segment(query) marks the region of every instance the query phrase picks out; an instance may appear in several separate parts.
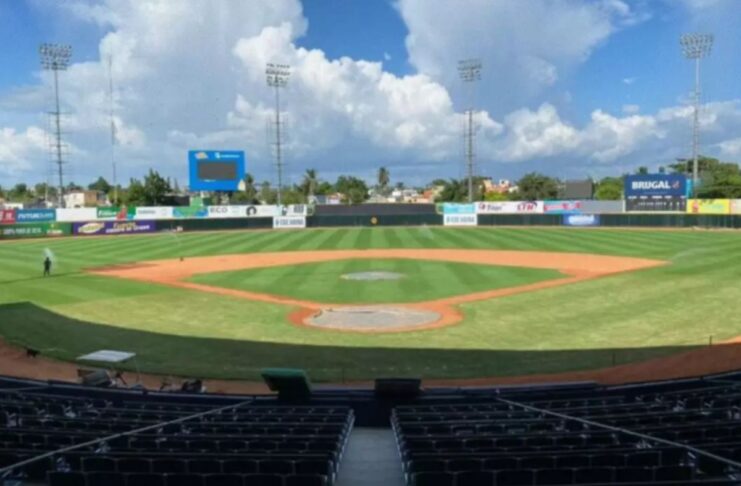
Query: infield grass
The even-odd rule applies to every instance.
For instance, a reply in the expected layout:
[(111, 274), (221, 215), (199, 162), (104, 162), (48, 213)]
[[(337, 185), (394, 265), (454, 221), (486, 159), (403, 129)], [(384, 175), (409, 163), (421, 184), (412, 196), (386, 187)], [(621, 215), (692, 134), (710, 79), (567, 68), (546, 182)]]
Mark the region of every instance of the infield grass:
[[(518, 286), (556, 278), (564, 278), (563, 274), (555, 270), (448, 262), (401, 259), (349, 259), (329, 262), (324, 262), (195, 275), (190, 281), (215, 286), (284, 296), (317, 302), (347, 304), (370, 304), (416, 302), (432, 300), (487, 290)], [(348, 280), (341, 277), (346, 274), (373, 271), (399, 273), (400, 279), (378, 281)]]
[[(204, 233), (36, 240), (0, 243), (0, 336), (13, 343), (34, 347), (55, 358), (72, 360), (81, 354), (103, 348), (135, 351), (141, 371), (194, 376), (230, 378), (257, 378), (262, 367), (281, 366), (305, 368), (315, 380), (364, 379), (381, 376), (467, 377), (564, 371), (600, 367), (664, 355), (707, 344), (711, 334), (715, 342), (741, 335), (741, 233), (718, 231), (585, 230), (562, 228), (482, 228), (462, 229), (442, 228), (369, 228)], [(670, 261), (671, 265), (463, 305), (464, 321), (456, 326), (426, 331), (376, 335), (332, 332), (291, 325), (286, 318), (288, 307), (181, 289), (86, 274), (84, 268), (120, 263), (186, 256), (301, 250), (360, 249), (364, 248), (462, 248), (575, 252), (644, 257)], [(41, 279), (44, 248), (51, 249), (57, 258), (53, 278)]]

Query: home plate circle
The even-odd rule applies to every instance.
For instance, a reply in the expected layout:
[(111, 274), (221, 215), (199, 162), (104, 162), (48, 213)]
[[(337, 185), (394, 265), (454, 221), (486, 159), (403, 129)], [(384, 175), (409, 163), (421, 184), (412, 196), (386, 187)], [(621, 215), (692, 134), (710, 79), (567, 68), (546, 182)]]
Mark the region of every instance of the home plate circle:
[(357, 272), (344, 274), (340, 277), (345, 280), (366, 281), (391, 280), (398, 280), (404, 277), (404, 275), (399, 273), (384, 271), (367, 271), (363, 272)]
[(435, 311), (388, 306), (346, 306), (348, 307), (325, 308), (305, 320), (305, 324), (322, 328), (357, 331), (385, 331), (408, 330), (418, 327), (422, 328), (434, 323), (441, 319), (441, 314)]

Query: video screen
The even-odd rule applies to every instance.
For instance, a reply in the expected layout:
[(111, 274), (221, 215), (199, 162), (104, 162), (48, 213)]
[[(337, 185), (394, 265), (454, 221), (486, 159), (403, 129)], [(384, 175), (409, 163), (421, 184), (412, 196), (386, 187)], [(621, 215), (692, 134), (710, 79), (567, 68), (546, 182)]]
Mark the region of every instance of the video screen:
[(237, 162), (225, 162), (203, 161), (198, 163), (198, 178), (202, 180), (234, 180), (238, 178), (237, 171)]

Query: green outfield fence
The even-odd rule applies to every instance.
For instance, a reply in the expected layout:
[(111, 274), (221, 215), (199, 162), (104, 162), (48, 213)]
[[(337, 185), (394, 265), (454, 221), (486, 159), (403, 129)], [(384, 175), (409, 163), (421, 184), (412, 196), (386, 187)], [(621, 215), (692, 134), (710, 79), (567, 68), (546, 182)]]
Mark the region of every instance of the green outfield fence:
[[(620, 214), (599, 214), (597, 223), (589, 226), (610, 227), (658, 228), (685, 228), (732, 229), (741, 228), (741, 215), (704, 215), (677, 213), (624, 213)], [(312, 228), (327, 227), (383, 227), (406, 226), (443, 226), (443, 215), (426, 213), (406, 214), (390, 214), (388, 210), (376, 215), (361, 205), (356, 207), (357, 214), (352, 214), (346, 210), (344, 214), (316, 214), (306, 217), (306, 227)], [(202, 231), (264, 229), (273, 229), (273, 217), (251, 217), (249, 218), (197, 218), (158, 220), (153, 221), (155, 231), (181, 231), (185, 232)], [(506, 226), (563, 226), (566, 216), (561, 214), (479, 214), (478, 219), (478, 227)], [(56, 222), (40, 223), (27, 223), (0, 224), (0, 239), (10, 239), (63, 236), (73, 234), (73, 224)], [(404, 211), (404, 206), (399, 204), (399, 211)]]

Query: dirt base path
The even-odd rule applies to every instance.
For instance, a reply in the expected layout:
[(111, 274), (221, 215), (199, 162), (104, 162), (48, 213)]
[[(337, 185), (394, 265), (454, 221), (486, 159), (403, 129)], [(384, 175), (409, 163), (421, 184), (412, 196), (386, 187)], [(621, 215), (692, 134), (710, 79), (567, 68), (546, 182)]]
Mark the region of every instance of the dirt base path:
[[(187, 281), (190, 277), (199, 274), (352, 259), (408, 259), (533, 268), (557, 270), (564, 274), (564, 278), (543, 281), (525, 285), (484, 291), (423, 302), (392, 305), (397, 308), (403, 307), (414, 310), (435, 312), (440, 317), (430, 322), (408, 326), (359, 327), (355, 326), (322, 327), (312, 326), (322, 330), (367, 333), (415, 331), (452, 325), (462, 321), (462, 314), (455, 308), (459, 304), (535, 291), (628, 271), (632, 271), (664, 265), (664, 261), (636, 258), (571, 253), (479, 250), (445, 249), (379, 249), (373, 250), (307, 251), (242, 254), (152, 261), (93, 269), (88, 271), (100, 275), (156, 283), (194, 290), (294, 307), (299, 309), (289, 315), (289, 320), (298, 325), (310, 325), (310, 318), (325, 309), (352, 306), (348, 304), (323, 303), (270, 294), (207, 285)], [(388, 304), (365, 307), (388, 308)]]

